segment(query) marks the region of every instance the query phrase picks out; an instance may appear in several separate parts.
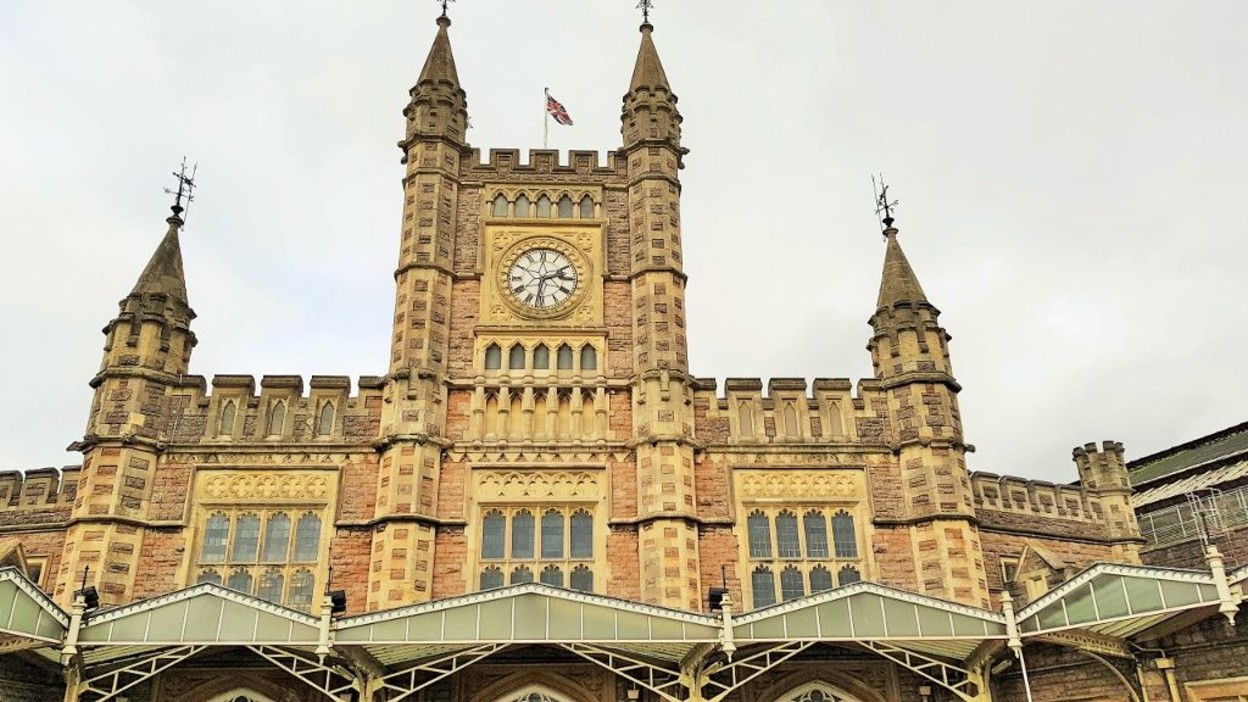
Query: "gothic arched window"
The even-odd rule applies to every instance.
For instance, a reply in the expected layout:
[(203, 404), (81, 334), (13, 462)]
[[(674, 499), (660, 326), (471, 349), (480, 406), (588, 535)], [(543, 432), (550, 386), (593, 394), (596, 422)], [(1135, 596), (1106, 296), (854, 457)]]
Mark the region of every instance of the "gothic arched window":
[(597, 356), (595, 346), (587, 344), (582, 348), (580, 358), (580, 364), (581, 370), (597, 370)]
[(549, 218), (551, 215), (552, 203), (549, 197), (543, 193), (538, 199), (536, 205), (537, 212), (536, 215), (539, 218)]
[(548, 511), (542, 516), (541, 525), (541, 558), (562, 558), (564, 551), (564, 515), (553, 509)]
[(738, 408), (738, 424), (739, 434), (744, 437), (753, 437), (755, 433), (752, 408), (748, 402), (741, 402)]
[(582, 565), (577, 565), (571, 573), (570, 584), (571, 589), (586, 592), (593, 592), (593, 574), (589, 567)]
[(257, 596), (263, 599), (271, 602), (280, 603), (282, 599), (284, 587), (284, 577), (281, 571), (272, 568), (265, 571), (261, 577), (257, 591)]
[(523, 346), (519, 344), (514, 344), (509, 351), (509, 369), (516, 370), (524, 369), (525, 365), (525, 350)]
[(573, 368), (573, 352), (570, 346), (563, 344), (558, 348), (557, 359), (557, 368), (560, 370), (569, 370)]
[(253, 562), (257, 559), (260, 536), (260, 518), (255, 514), (250, 513), (239, 516), (236, 524), (234, 540), (230, 556), (231, 562)]
[(296, 525), (294, 553), (293, 560), (297, 562), (309, 562), (318, 560), (321, 523), (320, 517), (314, 514), (308, 513), (300, 517)]
[(812, 594), (832, 589), (833, 585), (832, 576), (831, 572), (825, 567), (821, 565), (811, 569), (809, 577), (810, 581), (810, 589)]
[(549, 369), (550, 365), (550, 355), (548, 347), (544, 344), (540, 344), (534, 348), (533, 357), (533, 368), (543, 370)]
[(263, 561), (267, 563), (277, 563), (286, 562), (291, 532), (291, 524), (290, 519), (285, 513), (276, 513), (269, 518), (266, 528), (263, 550)]
[(515, 216), (518, 218), (527, 218), (531, 216), (530, 200), (526, 195), (522, 194), (517, 197), (515, 204)]
[(520, 566), (512, 570), (510, 583), (514, 585), (516, 584), (529, 583), (533, 582), (533, 573), (527, 566)]
[(771, 558), (771, 539), (769, 519), (765, 513), (756, 510), (747, 517), (747, 525), (749, 552), (750, 558)]
[(553, 565), (549, 565), (543, 569), (539, 580), (544, 584), (559, 587), (564, 587), (563, 571), (559, 566)]
[(800, 437), (800, 433), (798, 423), (798, 415), (793, 403), (786, 403), (783, 413), (784, 426), (785, 434), (789, 437), (795, 438)]
[(505, 528), (505, 518), (502, 512), (497, 510), (492, 510), (485, 515), (482, 524), (482, 541), (481, 558), (504, 558)]
[(592, 517), (586, 510), (578, 510), (571, 516), (571, 558), (591, 558), (593, 554), (593, 522)]
[(823, 513), (815, 509), (804, 514), (804, 526), (806, 541), (806, 554), (808, 558), (817, 559), (826, 559), (829, 555), (826, 520)]
[(588, 195), (584, 195), (580, 202), (580, 219), (593, 219), (595, 215), (595, 209), (593, 199)]
[(854, 520), (846, 511), (842, 510), (834, 516), (832, 522), (835, 558), (858, 558), (858, 553)]
[(221, 585), (222, 581), (220, 573), (217, 571), (212, 569), (208, 569), (201, 572), (196, 579), (196, 584), (209, 583), (217, 585)]
[(299, 569), (294, 572), (291, 577), (288, 605), (292, 608), (302, 611), (310, 611), (313, 601), (315, 581), (315, 575), (308, 569)]
[(484, 356), (484, 366), (486, 370), (497, 370), (501, 368), (501, 348), (496, 344), (492, 344), (486, 348)]
[(782, 600), (786, 601), (798, 598), (804, 596), (805, 592), (802, 572), (795, 566), (789, 565), (782, 570), (780, 575)]
[(572, 199), (565, 193), (558, 201), (558, 212), (559, 218), (572, 218), (574, 215), (574, 204)]
[(508, 217), (509, 202), (505, 196), (500, 193), (494, 198), (493, 203), (492, 215), (495, 217)]
[(776, 603), (774, 575), (770, 569), (764, 566), (758, 566), (751, 575), (751, 583), (753, 595), (753, 607), (756, 609), (771, 605)]
[(529, 510), (522, 510), (514, 515), (512, 521), (511, 558), (534, 558), (534, 536), (535, 518)]
[(251, 594), (253, 582), (253, 578), (249, 571), (239, 569), (231, 573), (226, 583), (226, 587), (244, 593)]
[(225, 561), (226, 551), (230, 527), (230, 520), (224, 513), (214, 513), (207, 521), (205, 528), (200, 560), (207, 563), (219, 563)]
[(861, 575), (857, 568), (848, 565), (841, 568), (838, 574), (838, 584), (842, 586), (861, 581)]
[(799, 558), (801, 554), (798, 531), (798, 521), (796, 515), (792, 512), (786, 510), (778, 513), (775, 519), (777, 548), (779, 558)]
[(504, 584), (504, 579), (503, 572), (496, 566), (490, 566), (482, 571), (480, 577), (480, 590), (487, 590), (502, 587)]

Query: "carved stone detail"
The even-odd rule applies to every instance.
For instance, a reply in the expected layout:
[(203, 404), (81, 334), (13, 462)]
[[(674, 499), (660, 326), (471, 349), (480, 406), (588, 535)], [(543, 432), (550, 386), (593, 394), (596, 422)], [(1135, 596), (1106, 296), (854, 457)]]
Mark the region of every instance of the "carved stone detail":
[(822, 499), (834, 500), (849, 499), (861, 496), (862, 491), (860, 482), (855, 476), (843, 473), (837, 474), (806, 472), (769, 472), (758, 474), (745, 475), (741, 481), (742, 494), (746, 498), (792, 498), (801, 500)]
[(589, 472), (555, 471), (489, 471), (478, 474), (479, 495), (480, 499), (497, 499), (501, 500), (558, 498), (563, 499), (595, 499), (601, 496), (599, 476)]
[(250, 499), (273, 500), (323, 500), (330, 492), (330, 483), (328, 477), (320, 474), (282, 473), (215, 473), (205, 479), (204, 486), (204, 494), (211, 499), (231, 499), (246, 500)]

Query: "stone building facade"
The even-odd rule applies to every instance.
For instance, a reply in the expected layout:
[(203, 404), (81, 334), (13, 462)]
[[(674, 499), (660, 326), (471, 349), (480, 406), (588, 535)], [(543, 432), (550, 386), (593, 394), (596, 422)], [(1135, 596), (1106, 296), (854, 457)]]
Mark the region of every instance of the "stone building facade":
[[(0, 474), (0, 556), (48, 596), (13, 585), (69, 632), (41, 658), (36, 634), (6, 630), (13, 652), (0, 658), (11, 699), (252, 700), (352, 699), (517, 700), (715, 699), (880, 702), (956, 699), (1021, 699), (1007, 619), (1099, 562), (1141, 568), (1141, 538), (1121, 443), (1076, 448), (1077, 483), (1061, 485), (969, 471), (947, 335), (888, 221), (881, 284), (867, 344), (875, 372), (871, 379), (706, 379), (690, 373), (681, 228), (682, 118), (647, 23), (623, 105), (620, 148), (610, 153), (494, 150), (485, 155), (467, 143), (468, 109), (443, 16), (405, 114), (401, 227), (389, 369), (378, 377), (191, 375), (195, 338), (178, 237), (182, 221), (176, 207), (164, 238), (105, 332), (105, 348), (77, 467)], [(480, 660), (444, 676), (421, 663), (468, 644), (458, 639), (440, 649), (369, 648), (353, 633), (402, 617), (495, 604), (494, 593), (653, 617), (648, 633), (612, 650), (581, 638), (543, 647), (540, 640), (508, 639)], [(985, 636), (916, 634), (810, 641), (794, 652), (763, 629), (769, 613), (840, 597), (839, 592), (915, 607), (919, 617), (977, 617)], [(245, 606), (319, 633), (317, 653), (246, 638), (178, 640), (193, 652), (176, 659), (170, 642), (125, 654), (170, 663), (158, 670), (103, 651), (140, 611), (150, 638), (154, 611), (218, 597), (217, 631), (230, 627), (227, 608)], [(676, 657), (685, 693), (627, 672), (618, 657), (633, 656), (654, 672), (676, 648), (656, 644), (655, 626), (680, 621), (688, 649)], [(729, 684), (735, 613), (751, 626), (763, 672)], [(1116, 658), (1087, 674), (1117, 691), (1086, 699), (1128, 699), (1139, 690), (1106, 670), (1135, 670)], [(1079, 642), (1047, 633), (1039, 657), (1079, 656)], [(1041, 670), (1034, 699), (1067, 699), (1068, 684)], [(719, 616), (724, 595), (729, 604), (714, 646), (688, 633)], [(1204, 622), (1218, 607), (1200, 584), (1190, 623)], [(304, 665), (349, 681), (345, 688), (309, 684)], [(81, 617), (83, 579), (97, 591), (100, 607)], [(342, 590), (346, 612), (330, 612), (321, 593)], [(402, 672), (409, 687), (384, 687)], [(729, 645), (727, 662), (706, 658)]]

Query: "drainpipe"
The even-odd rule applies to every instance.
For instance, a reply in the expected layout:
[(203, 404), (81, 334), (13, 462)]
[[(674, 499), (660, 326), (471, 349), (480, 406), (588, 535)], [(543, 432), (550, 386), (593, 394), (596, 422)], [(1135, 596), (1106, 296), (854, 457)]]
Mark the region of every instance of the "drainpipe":
[(1008, 591), (1003, 591), (1001, 597), (1002, 609), (1005, 620), (1007, 636), (1007, 646), (1014, 652), (1020, 663), (1026, 695), (1027, 702), (1034, 702), (1023, 650), (1023, 644), (1020, 637), (1014, 610), (1012, 597)]
[(1218, 611), (1225, 616), (1233, 625), (1238, 611), (1239, 599), (1232, 594), (1222, 557), (1215, 544), (1209, 544), (1206, 549), (1205, 558), (1212, 572), (1214, 582), (1219, 596), (1220, 606)]

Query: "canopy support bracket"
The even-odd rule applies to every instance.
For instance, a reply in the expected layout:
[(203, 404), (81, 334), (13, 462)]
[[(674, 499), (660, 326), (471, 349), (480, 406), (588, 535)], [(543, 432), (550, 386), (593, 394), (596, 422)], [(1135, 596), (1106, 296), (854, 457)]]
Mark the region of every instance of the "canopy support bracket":
[(189, 645), (167, 650), (87, 679), (80, 683), (79, 699), (103, 702), (114, 699), (123, 692), (157, 675), (171, 667), (202, 651), (207, 646), (199, 645)]
[(865, 647), (939, 686), (951, 692), (965, 702), (979, 702), (982, 697), (971, 672), (931, 657), (879, 641), (866, 640), (858, 642)]
[[(718, 665), (719, 661), (713, 659), (698, 672), (697, 678), (699, 690), (709, 686), (716, 691), (712, 696), (704, 698), (709, 702), (719, 702), (735, 690), (813, 645), (814, 641), (793, 641), (771, 646), (763, 650), (747, 654), (735, 660)], [(726, 674), (729, 680), (725, 683), (714, 680), (711, 676), (716, 674)]]
[[(388, 702), (398, 702), (410, 696), (506, 647), (506, 643), (491, 643), (477, 646), (424, 661), (400, 671), (381, 677), (378, 681), (377, 689), (393, 691), (399, 694), (388, 698)], [(420, 680), (421, 674), (428, 674), (431, 676)], [(363, 698), (363, 702), (374, 702), (370, 699)]]
[(683, 702), (684, 698), (673, 694), (674, 689), (689, 687), (686, 677), (679, 671), (675, 671), (619, 653), (582, 643), (563, 643), (561, 647), (634, 683), (649, 690), (668, 702)]
[[(351, 702), (351, 692), (359, 690), (359, 684), (353, 675), (335, 667), (274, 646), (263, 645), (247, 646), (247, 648), (279, 668), (297, 678), (334, 702)], [(339, 684), (335, 678), (346, 681)]]

